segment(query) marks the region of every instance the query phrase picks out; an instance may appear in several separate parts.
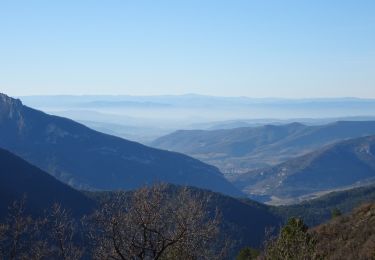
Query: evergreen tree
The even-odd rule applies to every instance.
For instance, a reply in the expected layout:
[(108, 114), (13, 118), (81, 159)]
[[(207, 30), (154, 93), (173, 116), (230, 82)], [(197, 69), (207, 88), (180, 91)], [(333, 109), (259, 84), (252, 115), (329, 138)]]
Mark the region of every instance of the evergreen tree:
[(280, 231), (278, 236), (270, 240), (266, 243), (266, 247), (263, 258), (268, 259), (276, 260), (278, 259), (301, 260), (318, 259), (315, 255), (316, 241), (312, 235), (308, 233), (308, 227), (304, 224), (302, 220), (297, 218), (291, 218), (287, 223)]
[(334, 218), (338, 217), (342, 215), (341, 211), (337, 208), (334, 208), (331, 212), (331, 217)]
[(241, 250), (236, 258), (236, 260), (256, 260), (259, 255), (259, 251), (253, 248), (249, 247), (246, 247)]

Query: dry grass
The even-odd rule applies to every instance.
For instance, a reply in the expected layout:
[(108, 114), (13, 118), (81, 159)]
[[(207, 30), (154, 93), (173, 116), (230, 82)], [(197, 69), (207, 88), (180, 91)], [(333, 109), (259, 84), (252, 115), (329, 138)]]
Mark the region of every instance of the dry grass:
[(375, 203), (369, 203), (371, 204), (366, 204), (356, 209), (350, 214), (335, 218), (329, 222), (311, 230), (316, 234), (318, 243), (317, 248), (319, 255), (326, 259), (354, 259), (358, 260), (365, 259), (375, 259)]

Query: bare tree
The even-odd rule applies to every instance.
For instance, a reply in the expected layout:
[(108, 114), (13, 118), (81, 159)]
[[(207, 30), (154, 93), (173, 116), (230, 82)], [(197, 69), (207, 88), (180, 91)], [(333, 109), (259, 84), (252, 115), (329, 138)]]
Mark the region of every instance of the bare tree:
[(96, 259), (198, 259), (211, 258), (209, 253), (215, 237), (218, 233), (217, 218), (210, 218), (206, 215), (203, 203), (192, 196), (188, 189), (179, 189), (175, 195), (166, 191), (166, 185), (156, 185), (152, 187), (139, 189), (130, 197), (123, 193), (118, 193), (114, 199), (104, 205), (91, 219), (92, 228), (90, 233), (96, 249), (93, 256)]
[(51, 211), (47, 218), (48, 228), (48, 232), (50, 240), (52, 251), (59, 259), (66, 259), (73, 260), (80, 259), (83, 254), (83, 249), (79, 247), (74, 244), (74, 237), (76, 230), (74, 220), (66, 210), (62, 208), (60, 204), (54, 204), (51, 209)]
[(82, 255), (82, 251), (78, 247), (74, 246), (73, 241), (74, 230), (73, 221), (69, 214), (57, 204), (53, 206), (48, 215), (44, 218), (33, 218), (25, 213), (25, 199), (13, 203), (9, 210), (9, 215), (5, 223), (0, 225), (0, 259), (31, 259), (35, 260), (44, 259), (80, 259)]
[(25, 197), (22, 200), (14, 202), (9, 209), (9, 214), (5, 224), (2, 224), (0, 228), (0, 245), (1, 257), (7, 259), (41, 259), (47, 256), (49, 251), (48, 250), (47, 243), (41, 239), (42, 234), (41, 227), (44, 224), (42, 220), (35, 220), (25, 214)]
[(0, 226), (0, 259), (4, 259), (5, 258), (5, 254), (3, 246), (6, 240), (6, 235), (8, 228), (9, 227), (5, 224), (1, 223)]
[(1, 248), (2, 248), (3, 256), (6, 258), (13, 259), (24, 258), (26, 257), (25, 252), (28, 251), (30, 234), (31, 234), (33, 226), (32, 219), (24, 214), (25, 207), (25, 199), (20, 200), (13, 203), (9, 209), (9, 214), (6, 222), (3, 226), (3, 236)]
[(90, 251), (93, 259), (133, 259), (223, 259), (221, 252), (216, 246), (216, 239), (219, 233), (218, 224), (218, 214), (214, 212), (207, 212), (207, 205), (196, 197), (186, 188), (171, 189), (166, 185), (156, 185), (149, 188), (143, 188), (131, 193), (118, 192), (110, 195), (111, 199), (101, 207), (91, 216), (84, 220), (88, 241), (77, 240), (79, 233), (83, 230), (61, 205), (56, 204), (46, 213), (44, 218), (33, 218), (25, 214), (25, 200), (13, 203), (6, 223), (0, 225), (0, 259), (81, 259), (83, 255), (83, 245), (86, 241), (91, 243)]

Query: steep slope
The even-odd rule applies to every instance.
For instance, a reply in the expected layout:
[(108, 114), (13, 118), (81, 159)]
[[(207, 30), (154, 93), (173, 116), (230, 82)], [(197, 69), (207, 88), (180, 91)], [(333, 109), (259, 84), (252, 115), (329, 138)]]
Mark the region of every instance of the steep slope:
[(95, 206), (94, 201), (88, 198), (79, 192), (68, 186), (60, 182), (53, 177), (18, 157), (5, 150), (0, 149), (0, 218), (5, 218), (8, 207), (15, 201), (23, 199), (25, 196), (26, 202), (26, 208), (29, 213), (41, 214), (45, 210), (49, 208), (55, 203), (59, 203), (65, 208), (71, 211), (74, 216), (79, 216), (90, 212)]
[(21, 101), (10, 98), (5, 95), (0, 95), (0, 146), (16, 154), (61, 180), (75, 187), (86, 189), (112, 190), (117, 189), (131, 189), (155, 182), (163, 182), (196, 186), (236, 196), (242, 194), (228, 182), (216, 168), (184, 155), (150, 148), (140, 144), (97, 132), (71, 120), (46, 114), (22, 105)]
[(292, 201), (299, 198), (305, 198), (312, 194), (355, 185), (363, 184), (375, 181), (375, 136), (369, 136), (349, 140), (330, 145), (308, 154), (288, 161), (279, 165), (268, 168), (255, 170), (241, 176), (235, 181), (236, 185), (248, 194), (259, 195), (264, 195), (272, 198), (275, 204), (279, 200), (284, 203), (288, 200)]
[(375, 259), (375, 203), (370, 203), (357, 208), (352, 213), (336, 218), (329, 222), (314, 229), (313, 232), (315, 235), (318, 242), (317, 245), (317, 251), (322, 259)]
[[(152, 146), (173, 151), (182, 152), (216, 166), (227, 173), (242, 173), (255, 168), (259, 168), (278, 164), (291, 158), (305, 154), (323, 146), (329, 144), (346, 139), (360, 137), (368, 135), (375, 134), (375, 121), (341, 121), (319, 126), (308, 126), (298, 123), (294, 123), (283, 125), (268, 125), (257, 127), (248, 127), (208, 131), (200, 130), (192, 130), (178, 131), (160, 138), (151, 143)], [(229, 178), (233, 177), (229, 174)]]

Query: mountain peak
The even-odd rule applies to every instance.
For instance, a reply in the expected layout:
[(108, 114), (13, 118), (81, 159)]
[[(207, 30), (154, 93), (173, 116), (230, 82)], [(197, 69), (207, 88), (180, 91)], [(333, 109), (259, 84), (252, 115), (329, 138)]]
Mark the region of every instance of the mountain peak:
[(20, 156), (45, 171), (50, 173), (59, 179), (76, 187), (103, 190), (132, 189), (158, 182), (163, 182), (201, 187), (235, 196), (242, 196), (242, 193), (224, 178), (217, 168), (194, 159), (185, 155), (159, 150), (116, 137), (107, 135), (97, 132), (71, 120), (46, 114), (23, 105), (20, 100), (13, 99), (5, 95), (0, 95), (0, 146)]
[(0, 105), (6, 105), (4, 104), (13, 105), (22, 105), (22, 103), (20, 99), (15, 99), (3, 93), (0, 93)]
[(7, 94), (0, 93), (0, 117), (5, 117), (3, 116), (8, 115), (11, 119), (13, 116), (14, 112), (16, 112), (19, 108), (23, 106), (21, 100), (12, 98), (6, 95)]
[(5, 122), (9, 120), (14, 122), (17, 126), (18, 131), (20, 131), (24, 126), (24, 122), (22, 114), (22, 110), (23, 106), (22, 102), (18, 99), (15, 99), (8, 96), (4, 94), (0, 93), (0, 123)]

